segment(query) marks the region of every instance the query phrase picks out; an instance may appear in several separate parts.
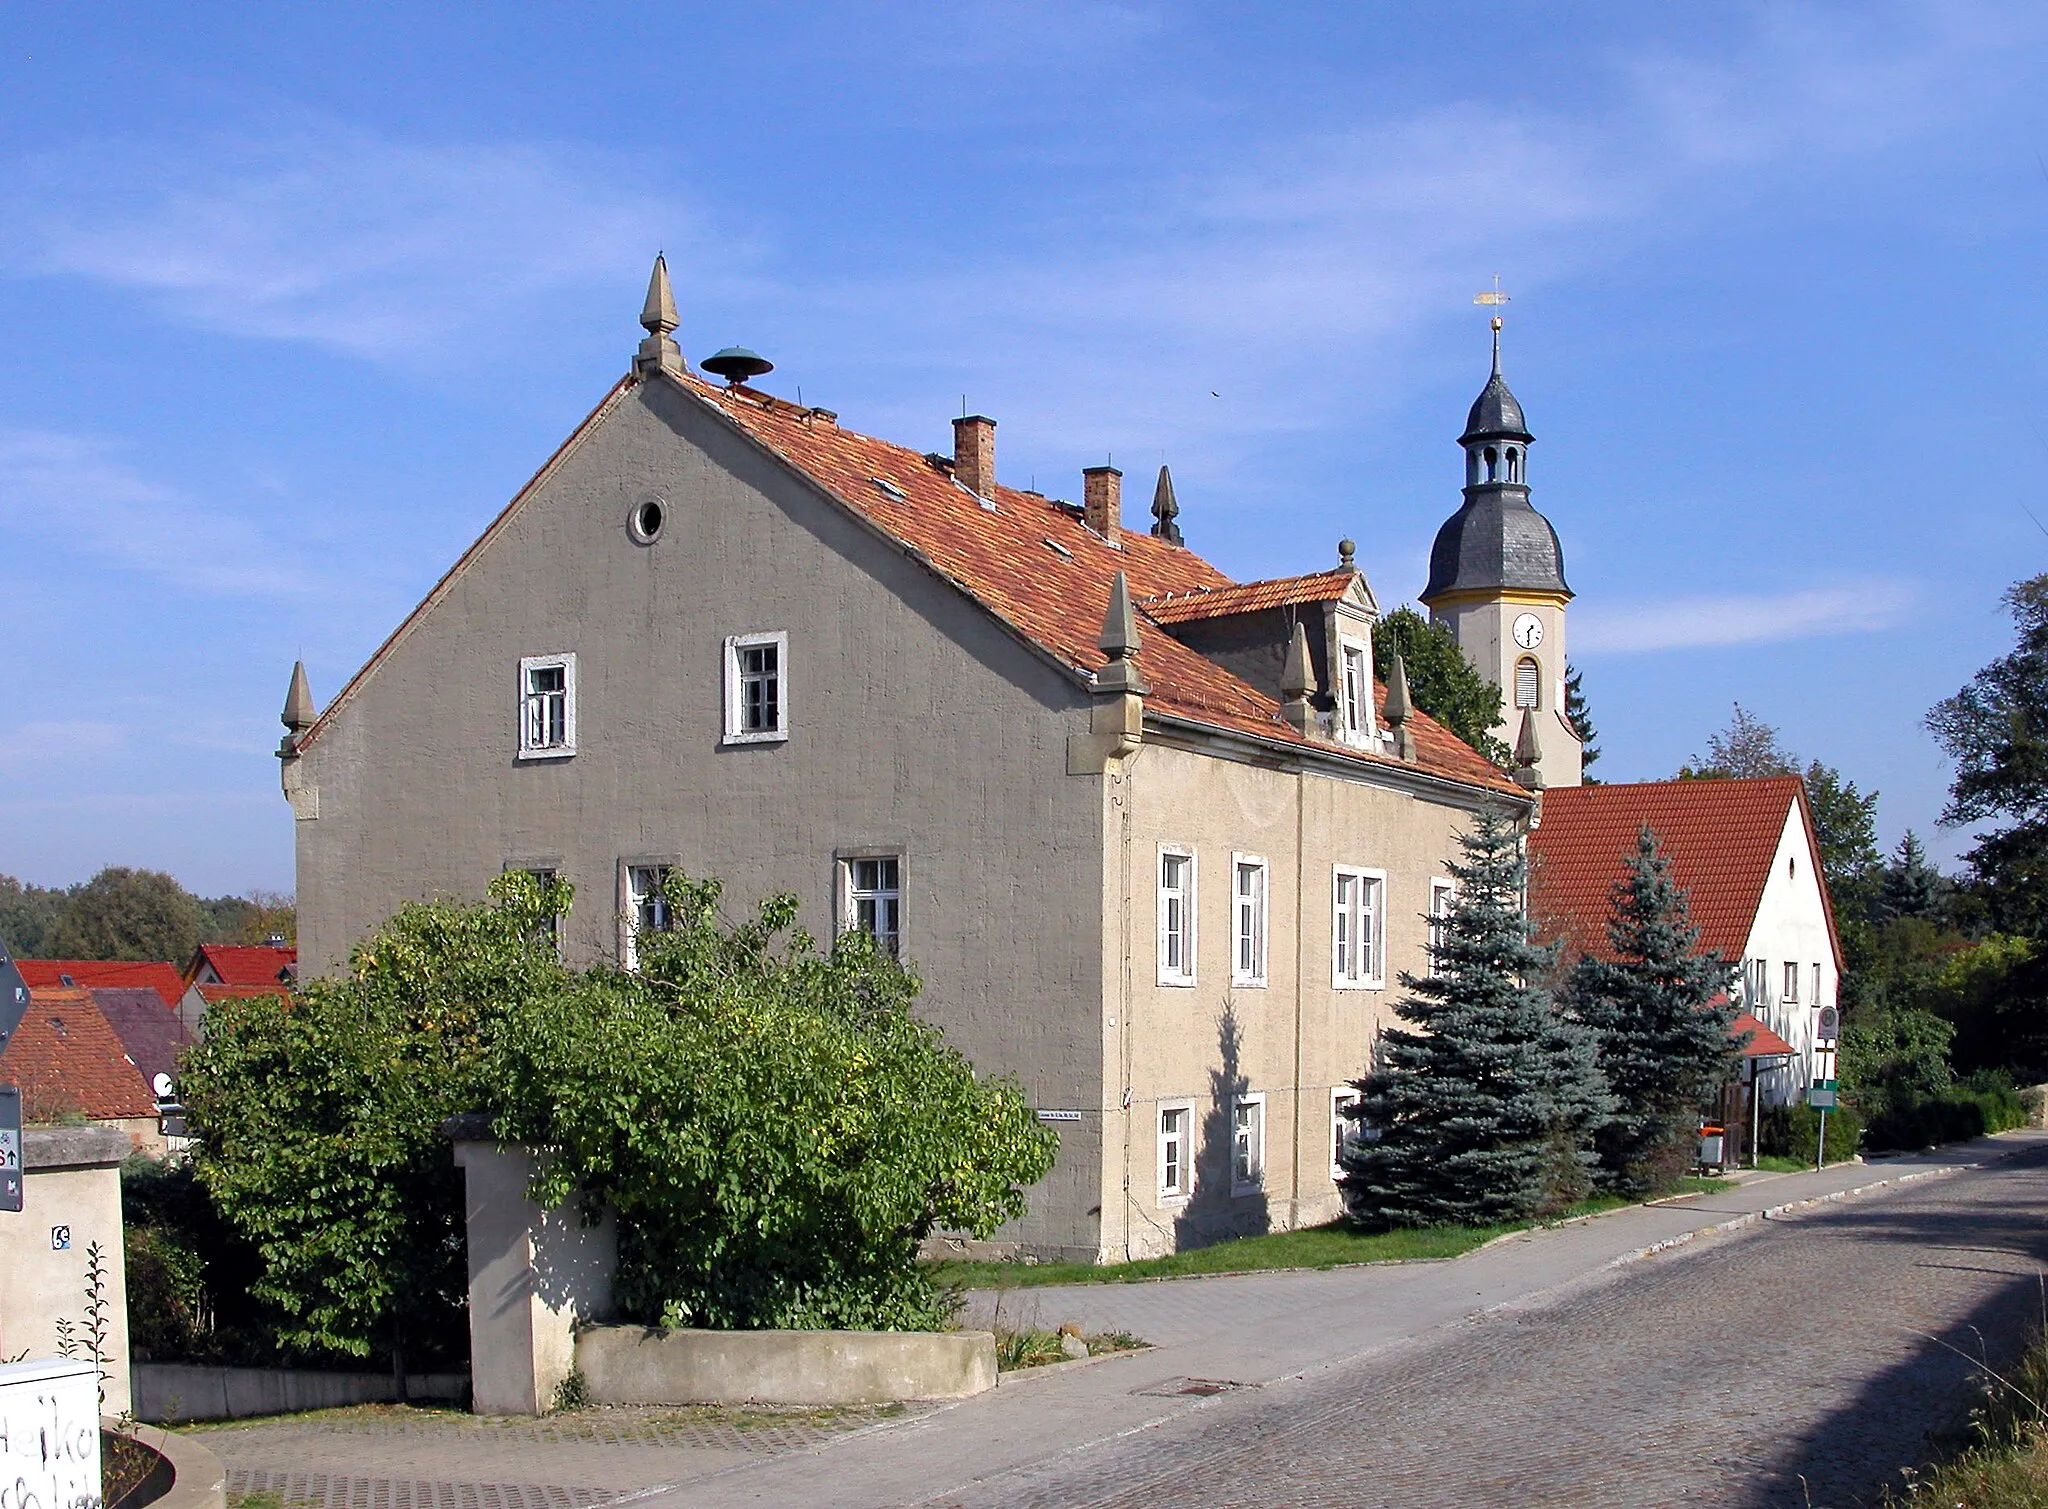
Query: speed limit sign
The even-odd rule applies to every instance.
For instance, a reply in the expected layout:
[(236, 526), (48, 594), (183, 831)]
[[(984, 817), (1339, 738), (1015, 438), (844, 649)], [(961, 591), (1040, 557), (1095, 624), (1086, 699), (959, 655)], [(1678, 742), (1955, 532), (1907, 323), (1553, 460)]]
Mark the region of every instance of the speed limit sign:
[(1816, 1037), (1823, 1041), (1835, 1041), (1839, 1035), (1839, 1011), (1837, 1007), (1830, 1006), (1819, 1009)]

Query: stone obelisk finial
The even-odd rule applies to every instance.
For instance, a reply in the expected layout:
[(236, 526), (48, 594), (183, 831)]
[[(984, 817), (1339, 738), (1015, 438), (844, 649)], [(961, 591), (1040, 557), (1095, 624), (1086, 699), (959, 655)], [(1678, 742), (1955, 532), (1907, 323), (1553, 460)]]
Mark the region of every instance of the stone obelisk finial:
[(658, 254), (652, 270), (640, 322), (648, 333), (639, 345), (635, 359), (635, 371), (644, 375), (656, 369), (681, 375), (686, 369), (679, 347), (671, 335), (679, 324), (664, 255)]

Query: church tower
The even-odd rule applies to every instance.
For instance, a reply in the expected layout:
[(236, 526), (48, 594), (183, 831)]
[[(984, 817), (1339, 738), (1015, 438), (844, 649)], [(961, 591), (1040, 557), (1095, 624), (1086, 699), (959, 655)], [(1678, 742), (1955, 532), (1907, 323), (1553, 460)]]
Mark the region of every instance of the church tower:
[(1547, 786), (1577, 786), (1582, 780), (1582, 744), (1564, 716), (1566, 661), (1565, 609), (1573, 595), (1564, 578), (1562, 550), (1553, 526), (1528, 502), (1527, 451), (1531, 441), (1522, 410), (1501, 376), (1500, 321), (1493, 319), (1493, 370), (1472, 408), (1460, 442), (1466, 457), (1462, 507), (1439, 529), (1432, 550), (1428, 585), (1419, 596), (1434, 621), (1449, 628), (1472, 665), (1503, 690), (1504, 722), (1493, 734), (1517, 753), (1518, 779)]

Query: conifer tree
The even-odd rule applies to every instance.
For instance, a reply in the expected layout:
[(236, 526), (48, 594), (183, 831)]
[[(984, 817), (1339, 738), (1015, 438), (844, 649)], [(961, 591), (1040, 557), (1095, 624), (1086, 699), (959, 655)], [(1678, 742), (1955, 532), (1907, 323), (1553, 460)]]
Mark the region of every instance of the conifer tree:
[(1717, 952), (1698, 948), (1699, 930), (1690, 923), (1686, 892), (1674, 882), (1653, 830), (1643, 826), (1626, 872), (1612, 889), (1607, 929), (1611, 958), (1582, 955), (1570, 972), (1565, 993), (1568, 1008), (1596, 1034), (1598, 1063), (1617, 1108), (1594, 1135), (1603, 1186), (1637, 1198), (1671, 1183), (1683, 1171), (1702, 1105), (1732, 1072), (1737, 1049), (1728, 1032), (1736, 1010), (1727, 998), (1733, 971)]
[(1400, 976), (1406, 994), (1394, 1009), (1409, 1028), (1390, 1028), (1381, 1037), (1381, 1067), (1356, 1083), (1361, 1095), (1348, 1111), (1365, 1135), (1346, 1139), (1341, 1185), (1352, 1218), (1377, 1226), (1510, 1222), (1561, 1207), (1586, 1193), (1591, 1154), (1585, 1150), (1590, 1131), (1611, 1109), (1594, 1063), (1590, 1034), (1559, 1012), (1545, 984), (1556, 962), (1556, 948), (1534, 944), (1522, 903), (1527, 868), (1516, 827), (1499, 812), (1486, 811), (1463, 839), (1464, 862), (1449, 866), (1458, 890), (1432, 947), (1434, 971), (1430, 977)]

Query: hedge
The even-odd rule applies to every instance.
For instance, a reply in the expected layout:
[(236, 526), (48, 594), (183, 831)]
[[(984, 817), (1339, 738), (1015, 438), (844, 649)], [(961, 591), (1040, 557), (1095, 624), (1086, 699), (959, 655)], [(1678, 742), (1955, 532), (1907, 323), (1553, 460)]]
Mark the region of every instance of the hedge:
[(1964, 1140), (2027, 1125), (2027, 1113), (2017, 1092), (2007, 1089), (1965, 1090), (1958, 1088), (1890, 1110), (1871, 1120), (1865, 1143), (1872, 1150), (1911, 1150)]
[[(1765, 1107), (1759, 1119), (1759, 1150), (1766, 1155), (1795, 1158), (1810, 1163), (1817, 1159), (1821, 1113), (1802, 1103), (1788, 1106)], [(1845, 1161), (1855, 1155), (1863, 1128), (1862, 1119), (1853, 1108), (1843, 1107), (1829, 1112), (1826, 1131), (1828, 1157), (1831, 1162)]]

